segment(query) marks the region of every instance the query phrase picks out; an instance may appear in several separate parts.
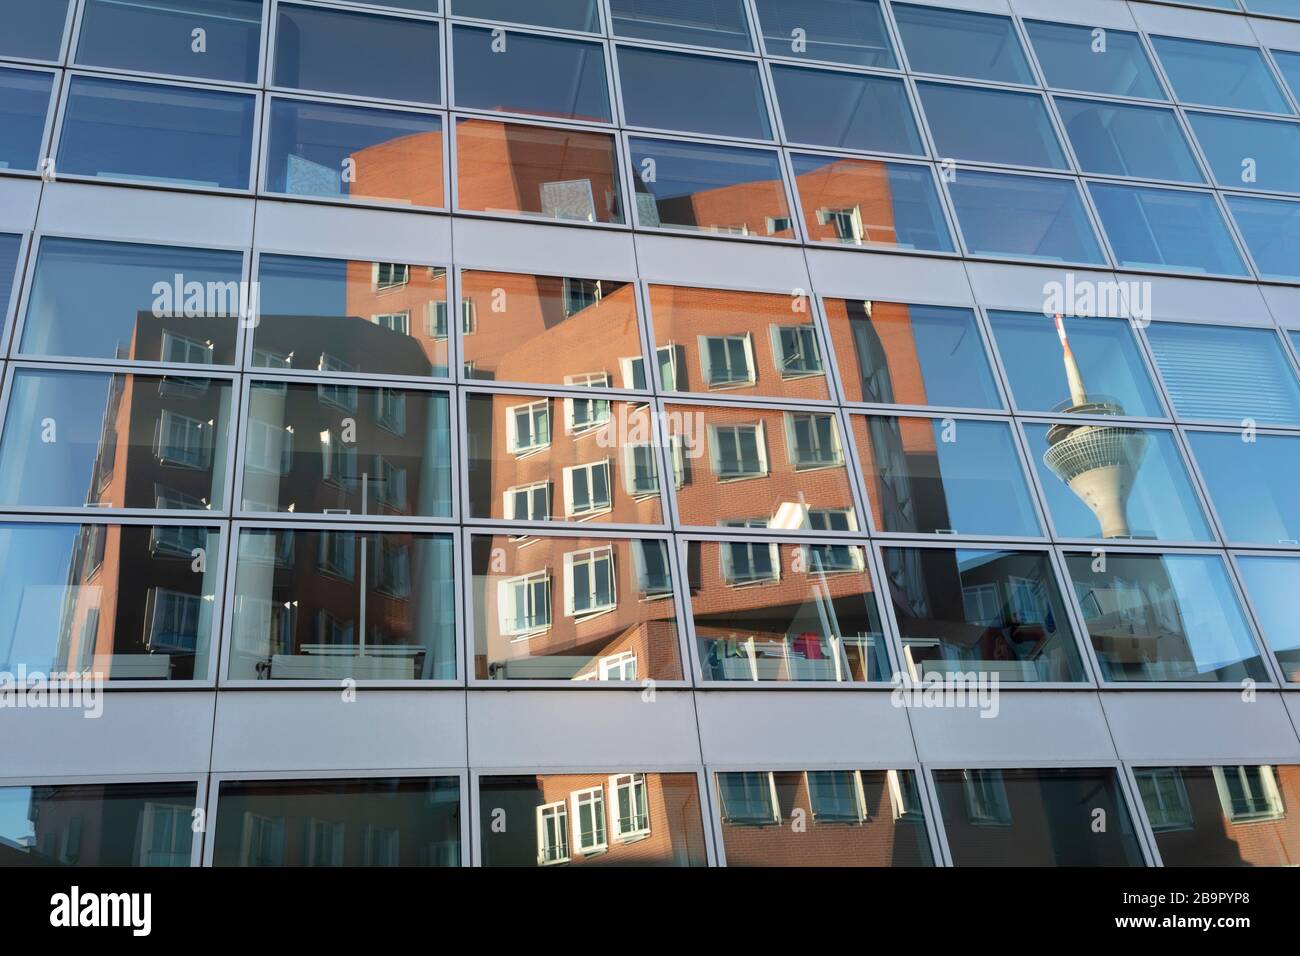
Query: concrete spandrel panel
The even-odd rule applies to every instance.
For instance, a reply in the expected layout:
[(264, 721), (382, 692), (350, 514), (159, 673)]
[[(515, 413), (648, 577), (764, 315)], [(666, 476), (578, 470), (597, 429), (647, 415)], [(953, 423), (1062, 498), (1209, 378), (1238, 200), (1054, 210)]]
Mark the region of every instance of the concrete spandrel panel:
[(1049, 313), (1060, 310), (1068, 314), (1073, 310), (1082, 314), (1120, 315), (1126, 306), (1115, 274), (1107, 271), (1012, 265), (997, 263), (966, 262), (965, 267), (976, 301), (987, 308)]
[(1131, 691), (1103, 693), (1102, 701), (1121, 758), (1133, 762), (1166, 763), (1221, 761), (1236, 763), (1253, 760), (1300, 760), (1300, 741), (1280, 693), (1258, 692), (1252, 702), (1236, 692), (1147, 692)]
[(1273, 322), (1260, 286), (1249, 284), (1130, 274), (1120, 274), (1127, 288), (1144, 298), (1143, 308), (1130, 309), (1135, 318), (1147, 318), (1240, 325), (1268, 325)]
[(461, 267), (549, 275), (567, 275), (588, 278), (630, 278), (636, 275), (636, 259), (631, 235), (628, 231), (513, 221), (507, 222), (458, 216), (454, 224), (454, 235), (456, 264)]
[(211, 245), (248, 247), (252, 245), (255, 202), (252, 198), (201, 195), (74, 183), (47, 183), (41, 201), (37, 228), (44, 232), (98, 238), (163, 242), (201, 246)]
[(1011, 7), (1023, 18), (1045, 20), (1064, 23), (1075, 23), (1097, 28), (1123, 29), (1131, 31), (1136, 29), (1136, 24), (1126, 4), (1115, 0), (1011, 0)]
[(1009, 767), (1021, 762), (1042, 762), (1073, 763), (1115, 760), (1115, 753), (1097, 695), (1091, 692), (1057, 691), (1003, 691), (997, 694), (991, 707), (915, 706), (908, 709), (918, 752), (922, 762), (944, 765), (977, 765), (994, 763)]
[(451, 257), (450, 220), (446, 217), (409, 212), (328, 206), (303, 203), (259, 201), (255, 237), (257, 248), (262, 251), (409, 263), (448, 264)]
[(635, 238), (637, 258), (641, 276), (649, 282), (789, 293), (799, 290), (808, 291), (810, 283), (802, 249), (798, 247), (740, 240), (711, 239), (638, 233)]
[(963, 264), (956, 260), (821, 249), (809, 249), (807, 254), (808, 266), (816, 292), (823, 297), (864, 299), (922, 304), (965, 306), (975, 303)]
[(31, 230), (35, 222), (41, 191), (41, 184), (39, 180), (31, 179), (0, 179), (0, 231), (23, 232)]
[(1192, 9), (1186, 6), (1166, 6), (1154, 3), (1138, 2), (1129, 5), (1133, 16), (1141, 28), (1149, 33), (1229, 43), (1255, 45), (1256, 39), (1246, 18), (1230, 12), (1219, 12)]

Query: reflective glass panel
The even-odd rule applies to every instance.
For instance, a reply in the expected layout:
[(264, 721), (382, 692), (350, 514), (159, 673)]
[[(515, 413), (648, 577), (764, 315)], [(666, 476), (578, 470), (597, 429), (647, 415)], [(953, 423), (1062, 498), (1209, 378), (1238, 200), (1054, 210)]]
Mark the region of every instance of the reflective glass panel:
[(1267, 112), (1288, 113), (1292, 111), (1267, 66), (1261, 50), (1255, 47), (1215, 43), (1177, 37), (1153, 36), (1151, 40), (1178, 99), (1185, 103)]
[(1147, 268), (1193, 274), (1244, 276), (1248, 273), (1213, 195), (1207, 192), (1128, 186), (1111, 183), (1089, 182), (1088, 186), (1117, 262), (1124, 267)]
[[(278, 6), (273, 85), (286, 88), (312, 90), (371, 98), (433, 103), (441, 103), (440, 27), (437, 21), (374, 15), (347, 10), (282, 4)], [(358, 50), (382, 51), (382, 55), (358, 56)]]
[(474, 676), (481, 680), (625, 681), (682, 680), (669, 539), (650, 538), (624, 539), (522, 535), (476, 535), (471, 538), (472, 602), (474, 609)]
[(1294, 97), (1300, 97), (1300, 52), (1273, 50), (1272, 55), (1286, 83)]
[(1261, 278), (1294, 281), (1300, 278), (1300, 203), (1230, 195), (1224, 197)]
[(550, 0), (546, 3), (538, 3), (534, 0), (451, 0), (450, 14), (457, 16), (523, 23), (552, 28), (589, 32), (600, 32), (599, 0)]
[(983, 347), (974, 312), (968, 309), (914, 305), (866, 300), (828, 299), (822, 301), (846, 399), (851, 402), (949, 407), (1003, 408)]
[(957, 171), (955, 180), (948, 185), (965, 243), (971, 254), (1000, 256), (1033, 260), (1103, 264), (1105, 260), (1094, 234), (1075, 182), (1069, 179), (1009, 175), (963, 169)]
[(464, 270), (461, 274), (461, 305), (459, 317), (465, 378), (552, 385), (595, 384), (608, 387), (650, 389), (644, 375), (635, 285), (629, 282), (600, 279)]
[(1285, 122), (1189, 111), (1187, 116), (1218, 184), (1226, 188), (1249, 189), (1284, 192), (1300, 192), (1300, 124)]
[(1011, 83), (1034, 84), (1035, 79), (1010, 18), (975, 12), (895, 3), (892, 7), (911, 69), (915, 72), (940, 74)]
[[(629, 141), (638, 224), (643, 228), (675, 228), (732, 235), (794, 238), (793, 224), (777, 153), (769, 150), (632, 137)], [(655, 174), (648, 183), (640, 171), (653, 167)]]
[(240, 252), (46, 237), (40, 241), (19, 351), (28, 354), (194, 364), (233, 364), (238, 317), (250, 304), (250, 296), (242, 284), (243, 256)]
[(1246, 591), (1265, 641), (1273, 651), (1287, 681), (1300, 683), (1300, 622), (1295, 614), (1294, 595), (1300, 592), (1300, 558), (1265, 555), (1236, 555), (1236, 562)]
[[(688, 541), (686, 550), (688, 583), (699, 658), (705, 681), (789, 682), (796, 681), (841, 683), (886, 680), (891, 670), (864, 545), (824, 543), (794, 544), (747, 536), (726, 541)], [(763, 527), (735, 521), (728, 526)]]
[(249, 83), (257, 83), (261, 40), (261, 26), (264, 0), (150, 0), (149, 4), (104, 0), (88, 0), (83, 9), (75, 62), (82, 65)]
[(682, 0), (610, 0), (612, 31), (616, 36), (744, 51), (753, 49), (744, 0), (711, 0), (705, 4)]
[(772, 74), (787, 141), (836, 148), (910, 155), (926, 155), (909, 102), (905, 85), (901, 79), (843, 72), (811, 70), (798, 67), (773, 65)]
[(1066, 561), (1104, 680), (1118, 682), (1238, 682), (1244, 679), (1269, 680), (1241, 606), (1220, 556), (1204, 554), (1141, 554), (1110, 551), (1100, 563), (1092, 552), (1066, 553)]
[(444, 207), (443, 121), (440, 115), (274, 98), (270, 110), (265, 182), (266, 191), (307, 197), (385, 202), (424, 207)]
[(348, 528), (325, 530), (243, 528), (237, 541), (229, 679), (239, 681), (260, 680), (397, 681), (454, 679), (456, 675), (453, 540), (450, 535)]
[(1273, 330), (1163, 322), (1154, 322), (1145, 330), (1165, 385), (1180, 418), (1225, 421), (1244, 423), (1247, 419), (1266, 424), (1300, 424), (1300, 385)]
[(45, 139), (45, 132), (55, 74), (26, 70), (0, 69), (0, 170), (35, 171), (39, 168)]
[(755, 139), (772, 139), (772, 132), (758, 67), (753, 61), (721, 58), (619, 45), (617, 50), (624, 114), (629, 125)]
[[(899, 867), (935, 865), (927, 838), (926, 813), (913, 770), (810, 770), (794, 771), (723, 773), (716, 774), (726, 866), (828, 866)], [(801, 819), (807, 828), (793, 829), (790, 823)]]
[(453, 93), (455, 106), (486, 110), (536, 114), (552, 118), (609, 122), (611, 118), (603, 44), (517, 32), (509, 33), (503, 50), (493, 29), (455, 25), (453, 32), (453, 50), (455, 62)]
[(1148, 99), (1167, 99), (1165, 93), (1148, 58), (1137, 33), (1106, 29), (1102, 38), (1096, 35), (1096, 28), (1084, 25), (1025, 20), (1025, 27), (1050, 87)]
[(14, 373), (0, 449), (0, 502), (12, 506), (165, 509), (220, 511), (224, 506), (225, 469), (231, 453), (231, 381), (187, 376), (19, 368)]
[(1087, 173), (1195, 183), (1202, 183), (1204, 179), (1172, 109), (1076, 99), (1057, 96), (1055, 102), (1081, 170)]
[(454, 777), (375, 778), (330, 778), (294, 781), (271, 780), (223, 781), (215, 785), (217, 802), (212, 862), (217, 867), (336, 867), (461, 866), (461, 801), (459, 781)]
[[(1190, 541), (1212, 540), (1212, 535), (1183, 462), (1172, 431), (1136, 428), (1119, 424), (1074, 424), (1065, 419), (1050, 425), (1034, 422), (1024, 424), (1030, 456), (1036, 467), (1058, 537)], [(1104, 410), (1086, 410), (1093, 414), (1106, 414)]]
[(807, 231), (812, 241), (942, 252), (953, 252), (953, 245), (930, 166), (806, 154), (790, 154)]
[[(954, 866), (1105, 866), (1109, 867), (1145, 865), (1137, 836), (1114, 769), (1044, 768), (1023, 770), (1003, 769), (935, 770), (933, 775), (942, 818)], [(1099, 833), (1094, 824), (1100, 810), (1109, 825)]]
[(894, 68), (898, 67), (879, 0), (755, 0), (765, 49), (769, 56), (789, 56), (871, 67)]
[[(259, 267), (258, 321), (254, 334), (253, 366), (276, 369), (335, 370), (415, 376), (446, 376), (448, 357), (448, 281), (445, 267), (367, 261), (262, 255)], [(322, 356), (328, 353), (334, 361), (322, 363)]]
[(0, 788), (0, 866), (37, 866), (188, 867), (192, 865), (193, 819), (198, 786), (192, 783), (133, 783), (77, 785), (43, 785)]
[(1010, 426), (1004, 422), (853, 415), (851, 421), (875, 528), (886, 532), (1034, 536), (1043, 535)]
[[(451, 512), (451, 444), (448, 395), (444, 392), (354, 385), (345, 380), (314, 383), (255, 381), (251, 387), (247, 412), (242, 508), (248, 511), (359, 515), (448, 517)], [(318, 355), (322, 370), (346, 371), (328, 350)]]
[[(215, 643), (221, 531), (200, 525), (141, 525), (4, 523), (0, 527), (0, 669), (11, 676), (24, 666), (29, 674), (83, 674), (106, 680), (203, 680), (209, 676), (209, 656)], [(158, 508), (183, 507), (181, 490), (158, 484)]]
[(145, 83), (88, 76), (71, 76), (58, 148), (57, 171), (62, 174), (207, 188), (248, 189), (256, 100), (251, 94)]
[(40, 0), (34, 3), (29, 0), (0, 0), (0, 19), (6, 27), (0, 37), (0, 56), (54, 61), (60, 58), (70, 0)]
[(1275, 15), (1281, 17), (1300, 18), (1300, 4), (1295, 0), (1242, 0), (1244, 7), (1248, 12)]
[(456, 119), (457, 181), (457, 206), (463, 210), (583, 222), (624, 223), (614, 138), (608, 134), (460, 117)]
[(923, 82), (917, 84), (918, 93), (940, 157), (998, 164), (1064, 169), (1069, 165), (1054, 130), (1042, 95), (984, 88)]
[(1295, 493), (1296, 476), (1300, 474), (1300, 437), (1268, 434), (1247, 435), (1240, 431), (1224, 432), (1188, 431), (1187, 437), (1228, 541), (1264, 545), (1300, 545), (1300, 498)]
[(1073, 628), (1047, 551), (996, 551), (967, 549), (887, 547), (881, 550), (894, 613), (902, 640), (905, 668), (914, 681), (926, 681), (971, 673), (1010, 682), (1078, 682), (1086, 679)]
[(0, 319), (7, 317), (8, 311), (14, 291), (17, 286), (15, 271), (21, 246), (21, 237), (17, 235), (0, 233)]

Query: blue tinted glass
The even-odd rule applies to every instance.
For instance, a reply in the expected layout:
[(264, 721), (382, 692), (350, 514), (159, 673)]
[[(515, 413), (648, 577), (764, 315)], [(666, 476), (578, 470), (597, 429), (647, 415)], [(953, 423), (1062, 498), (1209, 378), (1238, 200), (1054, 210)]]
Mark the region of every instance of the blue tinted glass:
[(1180, 418), (1240, 422), (1249, 420), (1262, 424), (1300, 424), (1300, 388), (1275, 333), (1269, 329), (1212, 326), (1186, 323), (1154, 322), (1145, 331), (1167, 390)]
[(875, 245), (931, 251), (954, 251), (930, 166), (797, 154), (791, 154), (797, 186), (810, 238), (814, 241), (826, 241), (857, 245)]
[(1225, 196), (1226, 201), (1260, 275), (1264, 279), (1300, 280), (1300, 203), (1241, 196)]
[(1300, 124), (1188, 111), (1188, 118), (1218, 183), (1226, 188), (1257, 189), (1272, 191), (1300, 192)]
[(1051, 168), (1067, 168), (1066, 157), (1055, 134), (1042, 95), (944, 84), (918, 83), (918, 91), (940, 158)]
[(1300, 52), (1293, 52), (1273, 50), (1273, 56), (1285, 81), (1291, 90), (1293, 97), (1300, 98)]
[(505, 50), (494, 50), (494, 30), (456, 25), (453, 34), (455, 66), (453, 81), (455, 104), (460, 107), (537, 114), (558, 118), (600, 121), (611, 121), (603, 45), (596, 43), (515, 32), (508, 34)]
[(949, 188), (965, 243), (972, 254), (1002, 256), (1039, 260), (1102, 264), (1104, 260), (1074, 180), (1011, 175), (960, 169)]
[[(152, 0), (148, 3), (124, 3), (119, 0), (88, 0), (83, 10), (75, 62), (86, 65), (253, 83), (258, 80), (263, 0)], [(193, 30), (204, 30), (204, 49), (195, 51)]]
[(195, 186), (248, 189), (255, 101), (252, 95), (74, 75), (71, 81), (56, 163), (59, 173), (130, 180), (142, 180)]
[(1265, 556), (1239, 556), (1237, 561), (1246, 591), (1255, 612), (1265, 640), (1275, 653), (1289, 682), (1300, 681), (1300, 617), (1295, 614), (1294, 597), (1300, 590), (1300, 558)]
[(270, 114), (270, 126), (265, 189), (269, 191), (307, 196), (393, 201), (420, 206), (443, 206), (442, 123), (438, 115), (291, 100), (273, 99)]
[(67, 19), (69, 0), (0, 0), (0, 22), (5, 26), (0, 32), (0, 56), (45, 60), (58, 60), (61, 54), (62, 40)]
[(765, 49), (769, 55), (798, 57), (872, 67), (897, 68), (897, 63), (878, 0), (756, 0)]
[[(275, 44), (274, 86), (377, 98), (432, 103), (441, 102), (441, 82), (439, 24), (435, 21), (366, 14), (347, 10), (280, 5)], [(374, 55), (358, 55), (358, 51), (374, 51)]]
[(1005, 17), (979, 13), (895, 3), (893, 9), (909, 64), (913, 71), (1032, 85), (1036, 82), (1011, 20)]
[(40, 162), (54, 74), (33, 71), (0, 69), (0, 169), (35, 171)]
[(0, 234), (0, 322), (6, 317), (14, 286), (15, 272), (21, 241), (20, 236), (9, 234)]
[(1300, 473), (1300, 437), (1258, 434), (1247, 442), (1239, 430), (1225, 433), (1189, 431), (1187, 436), (1228, 541), (1232, 542), (1267, 545), (1300, 543), (1300, 497), (1295, 494), (1296, 475)]
[(617, 52), (625, 116), (630, 125), (769, 140), (772, 134), (757, 65), (753, 62), (621, 46)]
[(1049, 87), (1140, 98), (1159, 99), (1167, 98), (1137, 34), (1118, 30), (1105, 30), (1103, 37), (1094, 36), (1094, 27), (1028, 20), (1025, 26)]
[(1247, 272), (1212, 194), (1192, 191), (1163, 189), (1090, 182), (1089, 187), (1118, 264), (1124, 266), (1162, 269), (1181, 272), (1244, 276)]
[(598, 10), (598, 0), (550, 0), (546, 3), (539, 3), (534, 0), (452, 0), (450, 11), (451, 15), (529, 24), (560, 29), (590, 32), (600, 32), (600, 20)]
[(1152, 42), (1170, 80), (1177, 98), (1183, 102), (1268, 112), (1291, 113), (1290, 108), (1267, 67), (1261, 51), (1257, 48), (1170, 37), (1153, 37)]
[(1245, 8), (1249, 12), (1293, 18), (1300, 18), (1300, 0), (1243, 0)]
[(1056, 97), (1055, 102), (1081, 168), (1083, 172), (1150, 179), (1200, 183), (1204, 179), (1173, 111), (1168, 109)]
[(787, 140), (791, 142), (868, 151), (916, 155), (925, 154), (902, 80), (849, 73), (821, 71), (773, 65), (772, 72)]
[(702, 3), (697, 0), (610, 0), (613, 33), (617, 36), (657, 41), (697, 45), (744, 51), (753, 50), (744, 0), (712, 0)]

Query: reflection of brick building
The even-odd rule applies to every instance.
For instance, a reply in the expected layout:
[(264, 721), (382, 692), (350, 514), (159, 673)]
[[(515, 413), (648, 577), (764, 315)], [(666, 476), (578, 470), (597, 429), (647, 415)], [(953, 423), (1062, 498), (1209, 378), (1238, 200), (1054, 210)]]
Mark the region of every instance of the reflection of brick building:
[(192, 817), (196, 793), (193, 783), (128, 784), (67, 786), (32, 786), (27, 814), (33, 834), (31, 844), (14, 853), (0, 843), (0, 865), (149, 866), (190, 867), (193, 832)]

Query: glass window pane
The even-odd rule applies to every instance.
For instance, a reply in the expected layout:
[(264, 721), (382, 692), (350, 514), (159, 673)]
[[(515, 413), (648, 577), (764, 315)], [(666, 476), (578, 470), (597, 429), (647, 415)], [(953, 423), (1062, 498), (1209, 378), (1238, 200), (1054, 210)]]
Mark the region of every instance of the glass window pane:
[(809, 239), (815, 242), (946, 252), (954, 249), (930, 166), (792, 153), (791, 158)]
[[(711, 57), (619, 45), (617, 51), (625, 117), (628, 125), (756, 139), (772, 139), (772, 131), (757, 65), (752, 61)], [(708, 96), (699, 95), (706, 89)]]
[(600, 32), (599, 0), (551, 0), (543, 5), (531, 0), (451, 0), (450, 13), (455, 16), (523, 23), (552, 28), (588, 32)]
[(455, 599), (452, 537), (445, 535), (346, 528), (331, 531), (243, 528), (237, 543), (229, 676), (231, 680), (359, 680), (443, 680), (456, 678)]
[(243, 257), (239, 252), (45, 237), (40, 241), (19, 351), (25, 354), (201, 364), (234, 364), (238, 316), (251, 305), (251, 296), (242, 282)]
[(790, 544), (759, 537), (725, 541), (690, 541), (687, 548), (689, 585), (700, 662), (705, 680), (763, 682), (813, 681), (842, 683), (886, 680), (890, 670), (873, 583), (862, 544)]
[(1187, 116), (1209, 163), (1217, 183), (1225, 188), (1254, 189), (1283, 192), (1300, 192), (1300, 124), (1188, 111)]
[(1188, 431), (1187, 436), (1228, 541), (1263, 545), (1300, 544), (1300, 500), (1295, 493), (1295, 476), (1300, 473), (1300, 437), (1276, 435), (1250, 435), (1247, 441), (1241, 431), (1225, 432)]
[(1031, 457), (1035, 465), (1059, 537), (1188, 541), (1210, 540), (1212, 535), (1183, 462), (1172, 432), (1113, 424), (1073, 424), (1063, 421), (1051, 425), (1034, 422), (1024, 424)]
[(1081, 169), (1086, 173), (1197, 183), (1205, 180), (1173, 111), (1169, 109), (1056, 97), (1055, 102)]
[(909, 155), (926, 155), (916, 126), (903, 80), (844, 72), (821, 71), (774, 65), (772, 71), (787, 141), (838, 148)]
[(613, 34), (617, 36), (751, 52), (752, 44), (744, 0), (713, 0), (707, 3), (696, 3), (684, 0), (610, 0)]
[(221, 781), (218, 786), (212, 864), (225, 867), (460, 866), (461, 860), (460, 836), (462, 807), (459, 781), (454, 777), (372, 778), (292, 780)]
[(961, 160), (1049, 168), (1068, 168), (1068, 164), (1053, 128), (1042, 95), (974, 87), (918, 82), (918, 92), (940, 157)]
[(535, 114), (555, 118), (610, 122), (611, 118), (603, 44), (516, 32), (509, 33), (504, 50), (497, 47), (493, 29), (456, 25), (453, 32), (454, 72), (454, 100), (457, 107)]
[[(0, 504), (45, 507), (175, 508), (202, 511), (222, 511), (225, 466), (230, 454), (231, 388), (229, 380), (182, 376), (30, 369), (15, 370), (0, 449)], [(170, 495), (160, 504), (160, 489)]]
[(856, 449), (862, 466), (874, 527), (887, 532), (983, 535), (1042, 536), (1042, 529), (1035, 513), (1024, 471), (1010, 428), (1002, 422), (853, 415), (851, 420)]
[(1026, 20), (1025, 26), (1049, 87), (1139, 98), (1160, 99), (1167, 98), (1142, 45), (1138, 34), (1119, 30), (1105, 29), (1103, 43), (1094, 34), (1095, 28), (1083, 25)]
[[(954, 866), (1144, 866), (1139, 842), (1114, 769), (1046, 768), (1039, 769), (935, 770), (933, 774), (943, 822)], [(1097, 832), (1093, 823), (1100, 810), (1109, 824), (1102, 832)]]
[(772, 56), (789, 56), (871, 67), (894, 69), (898, 67), (879, 0), (756, 0), (756, 9), (760, 19), (765, 51)]
[[(189, 681), (207, 679), (210, 654), (215, 645), (215, 603), (219, 576), (220, 528), (197, 525), (145, 525), (0, 523), (0, 670), (11, 675), (24, 666), (29, 674), (81, 674), (103, 680)], [(185, 494), (177, 487), (158, 484), (157, 499), (146, 506), (185, 508)]]
[(421, 376), (447, 376), (448, 351), (446, 324), (448, 309), (448, 281), (445, 267), (269, 255), (261, 256), (259, 270), (258, 320), (255, 327), (253, 365), (258, 367), (321, 370), (321, 356), (328, 352), (341, 366), (358, 373)]
[(270, 125), (265, 189), (272, 192), (310, 197), (385, 202), (424, 207), (445, 206), (443, 186), (443, 122), (440, 115), (273, 98), (269, 116)]
[(0, 320), (6, 319), (17, 284), (15, 273), (22, 240), (19, 235), (0, 233)]
[(609, 134), (458, 117), (456, 121), (457, 149), (457, 206), (466, 210), (585, 222), (623, 222), (614, 138)]
[(1189, 419), (1286, 424), (1300, 423), (1300, 387), (1274, 331), (1267, 329), (1234, 328), (1182, 323), (1154, 322), (1145, 330), (1158, 366), (1179, 417)]
[(1300, 588), (1300, 558), (1260, 555), (1236, 555), (1236, 561), (1249, 599), (1265, 640), (1274, 653), (1287, 681), (1300, 683), (1300, 623), (1294, 611), (1294, 596)]
[[(377, 15), (346, 10), (281, 4), (275, 37), (274, 86), (310, 90), (372, 98), (432, 103), (441, 103), (440, 27), (437, 21)], [(357, 50), (382, 51), (382, 56), (357, 56)]]
[(1152, 269), (1194, 274), (1246, 276), (1248, 273), (1212, 193), (1120, 185), (1111, 183), (1089, 182), (1088, 186), (1117, 262), (1123, 267)]
[(1141, 554), (1110, 551), (1102, 568), (1091, 552), (1067, 553), (1066, 561), (1104, 680), (1118, 682), (1238, 682), (1244, 679), (1269, 680), (1258, 649), (1220, 556), (1203, 554)]
[(44, 0), (34, 3), (29, 0), (0, 0), (0, 19), (6, 26), (0, 37), (0, 56), (56, 61), (60, 59), (63, 37), (68, 17), (69, 0)]
[(1300, 847), (1293, 822), (1288, 821), (1286, 811), (1300, 801), (1300, 766), (1260, 766), (1172, 767), (1135, 769), (1135, 774), (1164, 867), (1294, 866)]
[(1262, 53), (1258, 48), (1155, 35), (1151, 40), (1179, 100), (1186, 103), (1280, 113), (1292, 112), (1267, 66)]
[(649, 538), (635, 540), (585, 537), (557, 537), (510, 534), (471, 537), (472, 599), (476, 608), (473, 672), (475, 679), (507, 681), (609, 681), (682, 680), (682, 674), (668, 540)]
[(1300, 18), (1300, 4), (1295, 0), (1243, 0), (1243, 5), (1248, 12), (1265, 14), (1291, 18)]
[[(151, 0), (149, 4), (123, 3), (118, 0), (88, 0), (83, 10), (75, 62), (82, 65), (249, 83), (258, 81), (263, 0)], [(195, 30), (202, 30), (203, 48), (196, 50)]]
[(974, 313), (968, 309), (912, 305), (867, 300), (825, 299), (823, 304), (847, 401), (885, 404), (998, 409), (1003, 407), (986, 356)]
[(1241, 196), (1227, 195), (1225, 199), (1261, 278), (1294, 281), (1300, 278), (1300, 203)]
[(1093, 231), (1075, 182), (1069, 179), (1017, 176), (962, 169), (948, 186), (965, 243), (971, 254), (1001, 256), (1032, 260), (1104, 264), (1105, 260)]
[(1087, 680), (1070, 619), (1047, 552), (887, 547), (881, 551), (903, 647), (904, 664), (912, 680), (940, 680), (960, 674), (996, 675), (997, 681), (1028, 682), (1074, 682)]
[(40, 165), (54, 77), (52, 73), (22, 70), (0, 69), (0, 170), (36, 171)]
[(253, 95), (85, 76), (71, 76), (58, 152), (57, 169), (62, 174), (213, 188), (248, 189), (255, 105)]
[(915, 72), (940, 74), (1011, 83), (1034, 84), (1035, 79), (1010, 18), (982, 13), (896, 3), (892, 7), (911, 69)]
[(198, 791), (195, 782), (70, 785), (43, 785), (0, 788), (0, 842), (5, 848), (7, 865), (110, 867), (191, 867), (194, 836), (192, 824)]
[[(633, 137), (629, 140), (638, 223), (643, 228), (676, 228), (735, 235), (793, 238), (794, 231), (777, 153), (767, 150)], [(648, 183), (640, 171), (652, 167), (655, 173)]]
[[(448, 517), (451, 512), (451, 446), (448, 396), (445, 392), (359, 386), (326, 380), (316, 383), (254, 381), (249, 395), (242, 509), (250, 511), (363, 515)], [(339, 360), (327, 352), (319, 353), (320, 368), (340, 369)]]
[(1300, 52), (1272, 50), (1273, 57), (1283, 77), (1293, 96), (1300, 98)]

